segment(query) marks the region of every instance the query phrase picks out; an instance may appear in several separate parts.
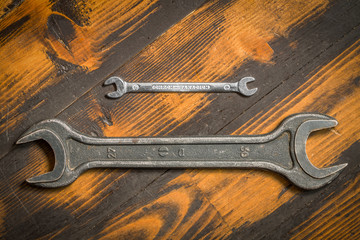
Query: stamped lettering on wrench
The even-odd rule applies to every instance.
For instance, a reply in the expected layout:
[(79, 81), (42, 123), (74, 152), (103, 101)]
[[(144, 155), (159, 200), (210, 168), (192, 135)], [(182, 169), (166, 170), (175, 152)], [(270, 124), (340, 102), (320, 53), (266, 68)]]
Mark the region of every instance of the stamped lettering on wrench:
[(168, 155), (169, 153), (169, 151), (167, 147), (162, 146), (162, 148), (161, 146), (158, 150), (158, 154), (162, 157), (164, 157)]
[(242, 158), (245, 158), (249, 156), (250, 149), (249, 147), (241, 146), (240, 149), (241, 152), (240, 155)]
[(185, 152), (184, 148), (180, 148), (178, 152), (178, 154), (180, 157), (184, 157), (185, 156)]
[(107, 158), (111, 158), (115, 159), (116, 157), (116, 150), (109, 147), (107, 149)]

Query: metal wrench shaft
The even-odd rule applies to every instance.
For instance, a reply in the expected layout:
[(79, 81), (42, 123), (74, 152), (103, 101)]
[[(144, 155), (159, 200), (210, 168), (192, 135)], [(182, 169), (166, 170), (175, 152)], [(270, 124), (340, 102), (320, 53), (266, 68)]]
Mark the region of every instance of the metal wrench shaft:
[(189, 83), (168, 83), (166, 82), (162, 83), (158, 82), (154, 83), (130, 83), (125, 81), (118, 77), (111, 77), (105, 81), (104, 85), (116, 84), (116, 91), (108, 93), (107, 96), (111, 98), (118, 98), (126, 93), (135, 92), (139, 92), (141, 93), (148, 92), (152, 93), (155, 92), (216, 92), (220, 93), (229, 92), (237, 92), (243, 94), (241, 95), (249, 96), (253, 95), (257, 90), (258, 88), (248, 89), (246, 84), (255, 80), (253, 77), (243, 77), (240, 81), (232, 83), (195, 83), (197, 82)]
[(273, 139), (267, 135), (263, 136), (225, 137), (194, 137), (170, 138), (83, 138), (81, 142), (71, 139), (67, 143), (70, 148), (69, 152), (71, 157), (70, 168), (74, 169), (84, 164), (96, 165), (99, 167), (117, 167), (134, 168), (138, 167), (171, 168), (198, 168), (253, 167), (260, 164), (274, 163), (284, 168), (290, 169), (293, 165), (291, 159), (289, 150), (289, 137), (286, 132), (282, 135)]
[(97, 138), (84, 135), (73, 129), (63, 122), (55, 119), (43, 121), (30, 128), (17, 142), (23, 143), (39, 139), (43, 139), (49, 143), (55, 152), (55, 163), (53, 171), (27, 179), (29, 183), (44, 187), (58, 187), (67, 185), (74, 181), (81, 173), (90, 168), (109, 167), (115, 167), (132, 168), (137, 167), (150, 168), (258, 168), (270, 170), (281, 174), (298, 186), (305, 189), (313, 189), (318, 188), (332, 181), (347, 164), (342, 164), (320, 169), (312, 165), (306, 154), (306, 139), (312, 131), (336, 126), (337, 121), (329, 116), (317, 114), (298, 114), (287, 118), (274, 131), (264, 135), (250, 136), (222, 136), (200, 137), (182, 137), (172, 138), (162, 137), (156, 138), (152, 137), (146, 138)]

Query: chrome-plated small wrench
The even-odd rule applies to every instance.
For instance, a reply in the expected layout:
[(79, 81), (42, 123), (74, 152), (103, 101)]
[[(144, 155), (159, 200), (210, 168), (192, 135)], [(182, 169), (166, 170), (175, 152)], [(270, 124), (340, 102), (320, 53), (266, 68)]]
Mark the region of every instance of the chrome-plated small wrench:
[(296, 185), (305, 189), (316, 189), (332, 181), (347, 164), (342, 164), (320, 169), (312, 165), (306, 154), (306, 140), (312, 131), (337, 126), (337, 120), (325, 115), (305, 113), (291, 116), (284, 120), (277, 129), (265, 135), (249, 136), (221, 136), (199, 137), (159, 137), (101, 138), (92, 137), (84, 135), (73, 129), (63, 122), (55, 119), (46, 120), (35, 125), (25, 132), (17, 143), (24, 143), (39, 139), (43, 139), (49, 143), (55, 153), (55, 162), (54, 169), (50, 172), (27, 179), (29, 183), (43, 187), (58, 187), (70, 184), (84, 171), (91, 168), (115, 167), (128, 168), (258, 168), (270, 170), (283, 175)]
[(248, 89), (246, 84), (249, 82), (255, 81), (255, 78), (251, 77), (243, 77), (240, 81), (232, 83), (195, 83), (197, 82), (189, 83), (190, 82), (184, 83), (179, 82), (177, 83), (158, 82), (148, 83), (130, 83), (125, 81), (118, 77), (111, 77), (105, 81), (103, 85), (108, 85), (115, 84), (117, 90), (106, 95), (110, 98), (119, 98), (126, 93), (142, 93), (149, 92), (147, 93), (162, 92), (182, 92), (180, 93), (189, 92), (216, 92), (220, 93), (233, 92), (237, 92), (245, 96), (249, 96), (254, 95), (258, 88)]

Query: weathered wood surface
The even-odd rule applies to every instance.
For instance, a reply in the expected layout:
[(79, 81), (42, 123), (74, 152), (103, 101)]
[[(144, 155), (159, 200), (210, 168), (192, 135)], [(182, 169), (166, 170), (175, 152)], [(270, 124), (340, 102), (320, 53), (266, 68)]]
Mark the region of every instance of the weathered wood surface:
[[(359, 90), (360, 62), (360, 7), (358, 1), (208, 1), (203, 3), (199, 1), (99, 1), (87, 3), (83, 1), (15, 1), (2, 3), (0, 22), (0, 90), (0, 150), (0, 237), (6, 239), (92, 238), (119, 239), (284, 239), (292, 238), (351, 239), (360, 238), (360, 191), (359, 140), (360, 94)], [(314, 111), (334, 116), (340, 123), (336, 128), (312, 134), (306, 147), (312, 162), (319, 167), (346, 162), (350, 164), (333, 183), (317, 191), (304, 191), (293, 186), (285, 179), (270, 172), (243, 170), (184, 170), (96, 169), (84, 173), (72, 185), (59, 189), (39, 189), (23, 183), (26, 178), (51, 170), (54, 156), (49, 146), (42, 141), (16, 146), (15, 141), (21, 133), (34, 123), (47, 118), (59, 118), (86, 134), (97, 136), (151, 136), (258, 134), (270, 132), (284, 118), (293, 113)], [(253, 76), (257, 80), (250, 86), (256, 86), (260, 91), (248, 99), (236, 94), (129, 94), (117, 100), (105, 99), (104, 94), (114, 88), (101, 86), (109, 75), (118, 75), (131, 82), (144, 81), (171, 81), (198, 82), (235, 81), (244, 76)]]

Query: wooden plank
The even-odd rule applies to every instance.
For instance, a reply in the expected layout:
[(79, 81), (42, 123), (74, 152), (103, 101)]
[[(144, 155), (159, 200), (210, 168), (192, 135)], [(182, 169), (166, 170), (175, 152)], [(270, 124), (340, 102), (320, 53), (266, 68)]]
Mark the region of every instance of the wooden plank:
[[(65, 1), (23, 1), (6, 7), (5, 15), (0, 20), (0, 54), (1, 58), (0, 71), (0, 143), (0, 158), (7, 153), (21, 133), (35, 123), (41, 120), (53, 117), (124, 63), (168, 28), (197, 7), (204, 1), (143, 1), (133, 0), (117, 2), (111, 1), (102, 1), (88, 2), (73, 0)], [(4, 1), (4, 7), (9, 5)]]
[[(308, 151), (312, 161), (319, 166), (336, 162), (350, 162), (351, 166), (334, 183), (319, 191), (310, 192), (298, 190), (278, 175), (266, 172), (235, 170), (231, 171), (213, 170), (190, 171), (172, 170), (93, 170), (86, 173), (70, 186), (54, 190), (33, 188), (23, 183), (25, 178), (48, 171), (51, 167), (48, 163), (38, 159), (53, 159), (50, 148), (42, 142), (17, 147), (1, 160), (0, 165), (3, 180), (0, 184), (1, 195), (5, 197), (0, 205), (4, 221), (0, 228), (3, 238), (23, 237), (28, 238), (72, 237), (85, 238), (96, 237), (121, 238), (238, 238), (243, 236), (247, 238), (274, 237), (285, 221), (286, 227), (281, 236), (315, 236), (313, 224), (317, 219), (328, 220), (334, 210), (333, 205), (342, 204), (357, 192), (358, 168), (352, 167), (356, 162), (356, 140), (359, 128), (351, 135), (358, 112), (358, 100), (359, 22), (358, 7), (355, 2), (338, 2), (286, 3), (267, 1), (263, 5), (239, 2), (209, 2), (175, 25), (153, 43), (115, 72), (127, 80), (136, 81), (232, 81), (248, 74), (255, 76), (260, 89), (257, 95), (246, 99), (237, 95), (195, 94), (150, 94), (128, 95), (116, 101), (103, 98), (106, 90), (99, 84), (57, 116), (83, 132), (95, 136), (186, 135), (258, 133), (268, 132), (286, 116), (294, 112), (315, 110), (335, 116), (341, 122), (334, 132), (325, 131), (310, 138)], [(352, 231), (335, 226), (334, 233), (339, 235)], [(314, 200), (319, 204), (304, 212), (306, 204), (311, 205)], [(301, 218), (297, 223), (290, 222), (294, 216), (292, 212)], [(262, 225), (273, 221), (277, 222), (267, 228)], [(329, 233), (329, 226), (317, 231)], [(353, 230), (358, 225), (349, 218)], [(295, 206), (299, 211), (287, 211)], [(321, 218), (320, 213), (330, 213)], [(247, 32), (252, 38), (249, 42)]]

